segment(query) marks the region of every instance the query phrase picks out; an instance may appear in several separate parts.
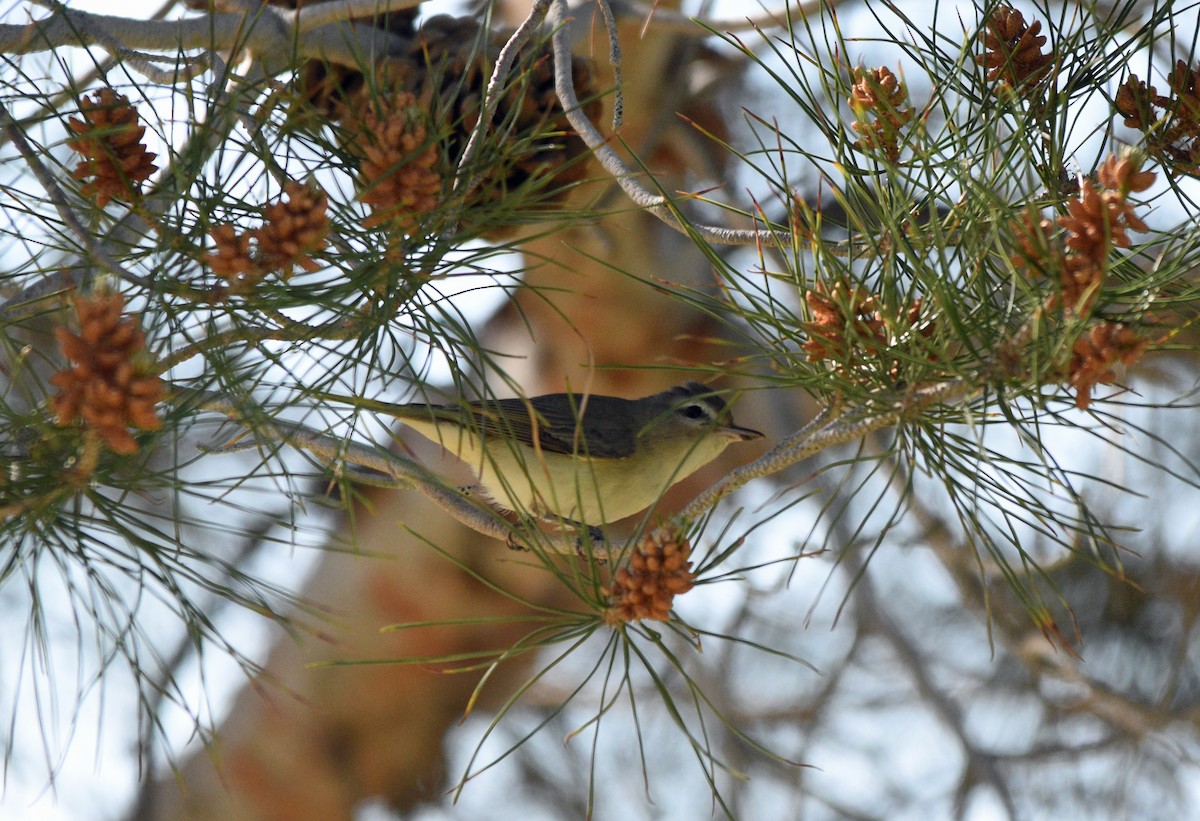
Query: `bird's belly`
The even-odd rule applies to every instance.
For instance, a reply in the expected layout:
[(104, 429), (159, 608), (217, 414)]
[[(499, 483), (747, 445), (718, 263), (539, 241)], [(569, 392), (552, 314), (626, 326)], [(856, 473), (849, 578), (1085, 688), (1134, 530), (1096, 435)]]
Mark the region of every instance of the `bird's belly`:
[(565, 454), (545, 454), (524, 464), (504, 443), (490, 448), (479, 472), (482, 486), (495, 502), (508, 509), (558, 517), (595, 525), (617, 520), (642, 510), (657, 498), (665, 483), (631, 470), (624, 459), (589, 460)]

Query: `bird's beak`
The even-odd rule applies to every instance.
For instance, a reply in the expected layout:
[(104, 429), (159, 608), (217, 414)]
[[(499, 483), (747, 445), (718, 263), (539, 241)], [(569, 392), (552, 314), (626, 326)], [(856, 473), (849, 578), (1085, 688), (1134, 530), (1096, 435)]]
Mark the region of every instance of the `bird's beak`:
[(720, 428), (720, 432), (729, 439), (736, 441), (746, 441), (761, 438), (765, 435), (759, 431), (735, 425), (728, 425)]

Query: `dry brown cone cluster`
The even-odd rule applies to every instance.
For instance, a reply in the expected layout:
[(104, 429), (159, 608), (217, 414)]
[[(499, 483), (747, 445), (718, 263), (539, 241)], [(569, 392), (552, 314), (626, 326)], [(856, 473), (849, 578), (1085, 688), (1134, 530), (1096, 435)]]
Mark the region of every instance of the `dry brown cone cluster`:
[(62, 353), (72, 365), (50, 377), (50, 383), (60, 391), (49, 401), (59, 426), (68, 426), (79, 422), (99, 436), (113, 452), (123, 455), (135, 454), (139, 447), (128, 429), (156, 430), (163, 426), (155, 408), (164, 396), (164, 387), (146, 350), (144, 332), (134, 321), (123, 317), (124, 297), (119, 294), (96, 293), (90, 296), (76, 296), (74, 305), (79, 327), (78, 334), (60, 326), (55, 331)]
[[(505, 37), (483, 34), (476, 18), (439, 15), (424, 21), (406, 53), (375, 65), (372, 82), (368, 84), (360, 72), (335, 70), (318, 63), (310, 64), (301, 81), (302, 94), (315, 109), (345, 125), (349, 151), (362, 157), (370, 150), (402, 153), (391, 137), (380, 139), (379, 129), (386, 124), (407, 134), (423, 125), (425, 132), (414, 144), (425, 144), (431, 131), (441, 138), (430, 153), (409, 156), (399, 167), (394, 161), (385, 167), (414, 176), (410, 183), (396, 186), (400, 197), (390, 203), (382, 192), (374, 197), (373, 210), (399, 215), (408, 207), (405, 198), (421, 204), (427, 196), (440, 196), (443, 180), (465, 148), (471, 129), (477, 124), (488, 74)], [(513, 153), (485, 156), (476, 172), (483, 173), (475, 196), (495, 200), (535, 179), (551, 178), (556, 188), (581, 180), (586, 168), (579, 160), (587, 149), (568, 124), (555, 90), (552, 60), (548, 48), (527, 49), (517, 58), (513, 74), (516, 79), (500, 101), (494, 118)], [(591, 61), (575, 57), (572, 68), (576, 89), (588, 116), (594, 120), (600, 113)], [(363, 168), (362, 175), (370, 192), (381, 187)], [(414, 107), (425, 118), (419, 125), (411, 111)]]
[(283, 196), (276, 202), (266, 205), (263, 210), (264, 224), (257, 232), (259, 259), (261, 265), (268, 270), (281, 272), (285, 279), (291, 276), (296, 265), (311, 273), (322, 267), (310, 256), (326, 246), (330, 228), (327, 213), (328, 198), (322, 190), (290, 180), (284, 186)]
[(692, 548), (686, 540), (680, 539), (666, 528), (658, 528), (645, 536), (631, 554), (628, 566), (620, 569), (614, 574), (611, 585), (601, 591), (609, 598), (609, 606), (605, 613), (605, 620), (613, 626), (635, 620), (668, 621), (674, 598), (692, 589), (695, 577), (690, 559)]
[[(359, 68), (318, 60), (309, 60), (301, 69), (295, 85), (303, 105), (293, 108), (291, 114), (302, 118), (316, 114), (322, 121), (337, 120), (354, 113), (354, 108), (370, 95), (367, 79)], [(404, 72), (416, 40), (416, 17), (419, 9), (415, 8), (398, 10), (367, 18), (352, 18), (358, 22), (370, 22), (374, 27), (384, 29), (395, 37), (413, 44), (402, 58), (394, 58), (377, 66), (381, 73)], [(271, 4), (294, 8), (330, 1), (305, 2), (301, 0), (270, 0)], [(384, 78), (376, 75), (371, 83), (378, 87)]]
[(1147, 153), (1179, 173), (1200, 176), (1200, 63), (1194, 69), (1179, 59), (1167, 79), (1170, 96), (1160, 95), (1155, 87), (1150, 86), (1132, 74), (1118, 90), (1114, 103), (1126, 126), (1144, 132)]
[(99, 207), (104, 207), (111, 200), (131, 202), (141, 195), (141, 184), (158, 169), (153, 161), (156, 155), (148, 151), (142, 141), (147, 127), (138, 124), (139, 116), (136, 108), (122, 95), (109, 88), (103, 88), (82, 99), (80, 107), (82, 118), (72, 117), (68, 119), (68, 129), (77, 136), (67, 141), (68, 146), (85, 157), (72, 173), (73, 178), (86, 181), (80, 190), (84, 196), (94, 198)]
[(1111, 384), (1119, 379), (1118, 367), (1134, 363), (1143, 355), (1149, 344), (1149, 340), (1142, 337), (1131, 327), (1117, 322), (1100, 321), (1079, 337), (1074, 344), (1068, 371), (1068, 382), (1076, 392), (1075, 405), (1081, 409), (1086, 409), (1090, 403), (1093, 389), (1098, 384)]
[(362, 116), (353, 147), (362, 157), (360, 172), (362, 188), (358, 198), (372, 208), (372, 214), (363, 221), (365, 227), (389, 226), (401, 234), (410, 234), (416, 231), (422, 217), (438, 207), (443, 189), (443, 177), (438, 146), (430, 139), (427, 114), (418, 104), (414, 94), (405, 92), (377, 100)]
[(1136, 214), (1128, 196), (1148, 189), (1154, 181), (1155, 173), (1140, 170), (1140, 164), (1134, 156), (1127, 154), (1120, 156), (1112, 155), (1103, 162), (1097, 172), (1098, 185), (1087, 179), (1081, 181), (1079, 194), (1067, 202), (1068, 212), (1056, 222), (1066, 232), (1061, 248), (1049, 239), (1055, 224), (1047, 220), (1039, 220), (1027, 214), (1014, 229), (1020, 253), (1013, 259), (1016, 265), (1037, 274), (1046, 275), (1057, 272), (1060, 278), (1060, 291), (1049, 301), (1079, 315), (1090, 313), (1102, 287), (1110, 251), (1114, 247), (1126, 248), (1131, 245), (1128, 230), (1147, 231), (1147, 226)]
[[(1020, 252), (1013, 260), (1015, 265), (1042, 276), (1058, 271), (1061, 289), (1047, 299), (1047, 307), (1059, 306), (1080, 317), (1091, 314), (1101, 291), (1111, 248), (1131, 246), (1128, 230), (1147, 231), (1145, 223), (1136, 215), (1128, 196), (1149, 189), (1155, 178), (1154, 172), (1142, 171), (1138, 160), (1129, 154), (1109, 156), (1097, 171), (1097, 184), (1088, 179), (1081, 182), (1079, 195), (1068, 202), (1068, 214), (1059, 218), (1058, 225), (1066, 231), (1060, 247), (1049, 238), (1055, 224), (1028, 215), (1014, 228)], [(1150, 343), (1127, 325), (1098, 319), (1076, 340), (1067, 369), (1067, 382), (1076, 392), (1076, 405), (1083, 410), (1089, 406), (1095, 385), (1111, 383), (1118, 377), (1114, 366), (1131, 364), (1143, 354)]]
[[(248, 293), (269, 273), (278, 271), (285, 281), (292, 275), (294, 267), (298, 265), (308, 271), (318, 270), (320, 265), (310, 256), (325, 247), (329, 230), (326, 195), (320, 189), (289, 180), (279, 201), (266, 205), (263, 210), (264, 223), (261, 228), (240, 234), (232, 224), (215, 225), (209, 232), (216, 249), (204, 259), (213, 272), (227, 282), (230, 293)], [(256, 240), (256, 248), (252, 248), (252, 240)]]
[(934, 333), (936, 326), (934, 322), (921, 323), (922, 299), (913, 300), (908, 306), (892, 311), (886, 310), (878, 296), (869, 293), (860, 286), (852, 286), (841, 280), (830, 289), (823, 283), (805, 293), (805, 298), (811, 320), (801, 326), (808, 339), (802, 346), (811, 362), (827, 360), (839, 371), (849, 374), (857, 373), (869, 378), (877, 374), (881, 361), (892, 380), (899, 377), (901, 360), (889, 353), (915, 335), (926, 339)]
[(899, 138), (902, 129), (914, 118), (915, 110), (908, 103), (907, 92), (904, 86), (887, 66), (871, 70), (855, 69), (849, 104), (855, 116), (852, 129), (861, 136), (853, 145), (864, 152), (880, 152), (890, 161), (896, 161), (900, 155)]
[(204, 259), (214, 273), (229, 283), (229, 290), (235, 293), (249, 292), (261, 279), (264, 273), (257, 267), (251, 247), (251, 236), (249, 232), (239, 234), (232, 224), (217, 224), (210, 231), (210, 235), (215, 245), (215, 251)]
[(1053, 55), (1042, 53), (1047, 40), (1046, 36), (1040, 34), (1042, 26), (1040, 20), (1027, 25), (1021, 13), (1006, 4), (994, 7), (985, 23), (984, 31), (980, 33), (985, 52), (975, 59), (987, 68), (987, 79), (991, 82), (1007, 86), (1018, 91), (1026, 91), (1035, 86), (1049, 75), (1054, 59)]

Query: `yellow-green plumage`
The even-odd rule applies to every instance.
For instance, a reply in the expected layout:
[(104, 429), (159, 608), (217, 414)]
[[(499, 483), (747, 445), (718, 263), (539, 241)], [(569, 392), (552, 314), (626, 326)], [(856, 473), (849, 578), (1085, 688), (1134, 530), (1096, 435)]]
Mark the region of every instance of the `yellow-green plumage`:
[(454, 405), (355, 403), (402, 419), (407, 425), (462, 459), (476, 471), (484, 492), (502, 508), (592, 524), (610, 522), (638, 512), (653, 503), (669, 487), (718, 456), (730, 442), (760, 437), (759, 432), (732, 425), (724, 402), (701, 383), (691, 382), (665, 392), (635, 400), (596, 395), (554, 394), (524, 399), (505, 399)]

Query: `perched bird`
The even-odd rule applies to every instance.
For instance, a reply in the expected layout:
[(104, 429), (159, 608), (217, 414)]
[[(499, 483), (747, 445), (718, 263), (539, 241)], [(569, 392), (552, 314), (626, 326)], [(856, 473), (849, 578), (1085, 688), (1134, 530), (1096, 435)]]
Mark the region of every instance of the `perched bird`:
[(717, 457), (732, 442), (761, 438), (761, 432), (733, 424), (726, 403), (707, 386), (693, 381), (656, 394), (633, 400), (601, 395), (560, 394), (448, 404), (401, 404), (319, 395), (397, 417), (425, 437), (440, 444), (475, 469), (482, 491), (499, 507), (572, 523), (594, 525), (615, 521), (649, 507), (668, 488)]

